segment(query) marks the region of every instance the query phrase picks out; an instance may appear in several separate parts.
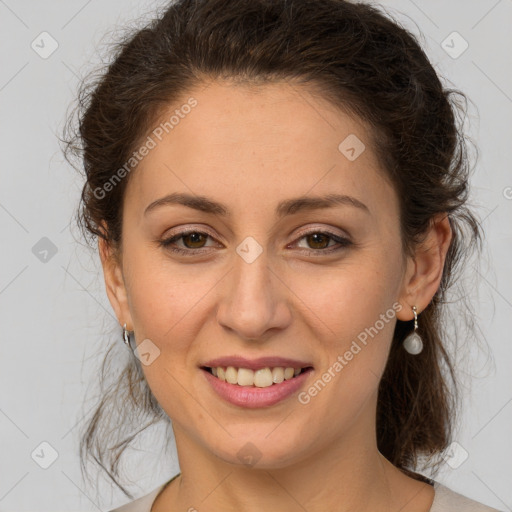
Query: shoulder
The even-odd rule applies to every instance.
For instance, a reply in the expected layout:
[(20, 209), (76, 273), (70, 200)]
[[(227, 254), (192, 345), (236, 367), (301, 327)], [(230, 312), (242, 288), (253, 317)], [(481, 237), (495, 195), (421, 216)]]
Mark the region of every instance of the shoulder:
[(176, 475), (168, 481), (162, 484), (149, 493), (133, 501), (114, 509), (108, 512), (151, 512), (151, 508), (158, 495), (170, 482), (176, 478), (180, 474)]
[(440, 483), (441, 482), (434, 481), (435, 496), (430, 512), (502, 512), (498, 510), (482, 504), (454, 491)]
[(166, 484), (162, 484), (162, 485), (155, 489), (153, 491), (146, 495), (133, 501), (119, 507), (110, 511), (111, 512), (151, 512), (151, 507), (157, 496), (160, 491), (164, 488)]
[[(502, 512), (497, 509), (490, 507), (469, 498), (450, 489), (439, 482), (434, 481), (435, 496), (430, 512)], [(177, 474), (173, 479), (161, 485), (148, 494), (131, 502), (110, 511), (111, 512), (150, 512), (153, 504), (158, 494), (162, 491), (165, 486), (178, 476)]]

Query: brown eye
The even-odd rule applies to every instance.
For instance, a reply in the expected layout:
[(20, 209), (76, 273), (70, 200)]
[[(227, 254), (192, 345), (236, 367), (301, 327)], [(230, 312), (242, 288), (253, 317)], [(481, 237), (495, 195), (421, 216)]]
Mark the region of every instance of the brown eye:
[[(299, 243), (295, 246), (304, 251), (309, 255), (316, 256), (326, 255), (349, 248), (353, 243), (352, 241), (345, 237), (340, 236), (333, 233), (315, 230), (305, 233), (299, 238)], [(305, 243), (306, 246), (300, 245)]]
[(192, 255), (202, 251), (203, 247), (206, 251), (210, 246), (205, 245), (209, 238), (213, 237), (206, 232), (192, 231), (186, 231), (177, 234), (169, 239), (163, 240), (160, 241), (160, 245), (166, 249), (178, 254), (185, 255)]
[(187, 248), (194, 249), (203, 247), (208, 235), (198, 232), (191, 232), (181, 236), (184, 244)]
[(323, 233), (314, 233), (306, 236), (309, 246), (314, 249), (323, 249), (329, 246), (329, 242), (333, 238)]
[[(159, 241), (162, 247), (177, 254), (188, 256), (206, 254), (202, 249), (208, 250), (211, 247), (206, 244), (209, 238), (214, 239), (211, 235), (205, 232), (195, 231), (188, 231), (177, 234), (169, 239)], [(308, 247), (303, 247), (297, 246), (309, 255), (316, 256), (324, 255), (345, 249), (354, 244), (348, 239), (330, 232), (312, 231), (299, 238), (301, 242), (305, 241)]]

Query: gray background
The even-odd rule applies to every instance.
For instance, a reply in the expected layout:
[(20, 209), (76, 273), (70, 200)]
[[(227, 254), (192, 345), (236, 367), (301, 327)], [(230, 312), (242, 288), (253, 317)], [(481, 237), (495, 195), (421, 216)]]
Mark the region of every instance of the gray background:
[[(0, 511), (106, 510), (125, 501), (122, 494), (101, 478), (91, 488), (82, 481), (78, 465), (77, 436), (85, 414), (93, 407), (97, 365), (109, 340), (119, 339), (119, 355), (125, 357), (120, 331), (105, 294), (98, 256), (83, 246), (72, 220), (81, 187), (79, 176), (64, 161), (55, 135), (60, 133), (79, 80), (99, 63), (107, 42), (142, 14), (146, 17), (163, 2), (109, 0), (28, 1), (0, 0), (1, 66), (0, 70), (1, 152), (0, 222), (2, 233), (0, 288), (0, 322), (2, 335), (0, 365)], [(512, 340), (509, 327), (512, 310), (512, 185), (511, 160), (512, 68), (512, 0), (450, 1), (393, 0), (385, 3), (388, 10), (416, 34), (421, 29), (423, 45), (439, 73), (470, 97), (468, 131), (481, 150), (473, 179), (473, 202), (488, 238), (482, 265), (469, 267), (466, 278), (474, 302), (481, 346), (462, 337), (453, 349), (462, 375), (474, 376), (465, 380), (462, 420), (456, 434), (457, 446), (448, 456), (438, 479), (456, 491), (502, 510), (512, 510)], [(125, 473), (134, 481), (132, 492), (142, 496), (179, 471), (175, 453), (168, 460), (159, 455), (162, 429), (154, 428), (128, 454), (130, 462)], [(58, 48), (49, 56), (53, 43)]]

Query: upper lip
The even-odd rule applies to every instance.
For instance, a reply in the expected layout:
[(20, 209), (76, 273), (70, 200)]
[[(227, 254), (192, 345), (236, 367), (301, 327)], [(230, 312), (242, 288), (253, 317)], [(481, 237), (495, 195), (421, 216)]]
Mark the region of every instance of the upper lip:
[(286, 367), (301, 368), (312, 367), (311, 363), (288, 358), (284, 358), (275, 356), (270, 356), (262, 357), (250, 360), (240, 356), (229, 356), (225, 357), (221, 357), (210, 360), (201, 365), (202, 366), (213, 368), (218, 367), (226, 367), (231, 366), (237, 368), (245, 368), (255, 370), (267, 367), (281, 367), (288, 368)]

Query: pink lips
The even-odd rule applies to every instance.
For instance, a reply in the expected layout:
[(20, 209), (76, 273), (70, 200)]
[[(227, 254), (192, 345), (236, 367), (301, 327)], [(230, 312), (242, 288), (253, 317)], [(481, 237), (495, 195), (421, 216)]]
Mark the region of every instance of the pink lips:
[[(255, 408), (271, 406), (287, 398), (300, 389), (304, 384), (313, 370), (310, 368), (298, 375), (288, 380), (267, 387), (261, 388), (250, 386), (241, 386), (237, 384), (231, 384), (216, 377), (207, 370), (203, 369), (201, 370), (207, 380), (217, 394), (227, 401), (235, 405), (247, 408)], [(292, 367), (297, 363), (283, 365), (283, 360), (277, 364), (273, 363), (273, 366), (287, 366)], [(208, 363), (216, 363), (212, 366), (225, 366), (224, 364), (217, 364), (217, 360)], [(241, 367), (247, 368), (245, 361), (244, 365), (240, 364)], [(237, 366), (234, 363), (226, 366)], [(300, 364), (294, 367), (301, 367)]]

